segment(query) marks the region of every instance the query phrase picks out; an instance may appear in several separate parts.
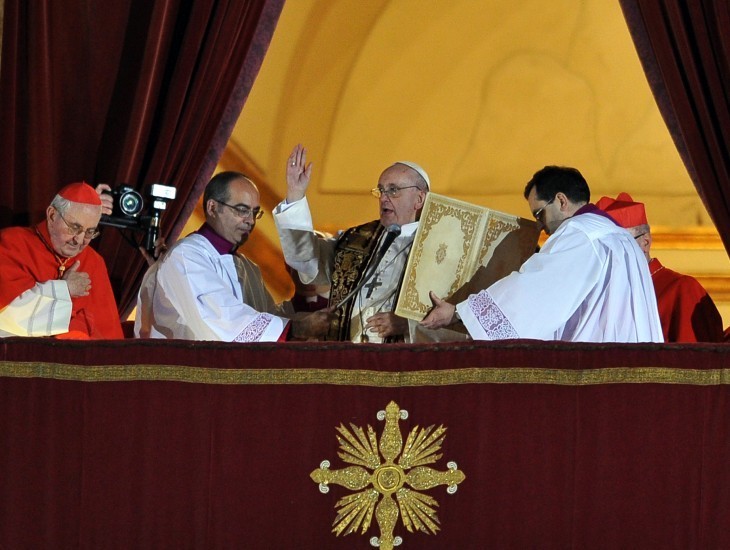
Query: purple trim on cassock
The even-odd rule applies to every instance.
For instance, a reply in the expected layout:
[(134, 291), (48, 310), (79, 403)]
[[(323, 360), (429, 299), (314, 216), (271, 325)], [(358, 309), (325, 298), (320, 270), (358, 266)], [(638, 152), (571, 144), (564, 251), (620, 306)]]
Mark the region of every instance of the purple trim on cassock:
[(231, 254), (235, 251), (235, 246), (221, 236), (206, 222), (200, 228), (196, 233), (206, 238), (220, 255)]
[(487, 340), (494, 340), (517, 339), (519, 335), (513, 325), (494, 300), (488, 290), (484, 290), (477, 294), (469, 296), (468, 301), (468, 306), (485, 332)]
[(575, 216), (588, 213), (599, 215), (604, 217), (612, 221), (615, 225), (620, 226), (613, 217), (612, 217), (605, 211), (600, 209), (592, 203), (588, 203), (580, 208), (574, 215)]
[(267, 313), (258, 313), (253, 321), (244, 327), (243, 331), (234, 339), (234, 342), (258, 342), (265, 330), (271, 322), (273, 318), (273, 316)]

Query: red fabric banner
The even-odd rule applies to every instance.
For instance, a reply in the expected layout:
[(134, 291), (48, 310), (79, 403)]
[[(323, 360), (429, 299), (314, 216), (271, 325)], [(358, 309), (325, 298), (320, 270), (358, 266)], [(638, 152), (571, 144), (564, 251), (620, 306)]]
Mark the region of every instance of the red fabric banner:
[(378, 413), (392, 401), (409, 413), (394, 426), (405, 441), (411, 429), (432, 426), (447, 428), (433, 470), (446, 471), (451, 460), (465, 476), (453, 495), (442, 485), (418, 491), (435, 499), (439, 530), (434, 534), (407, 531), (400, 515), (393, 528), (405, 548), (730, 548), (730, 536), (724, 526), (730, 510), (729, 363), (730, 347), (719, 345), (604, 345), (531, 342), (488, 344), (391, 345), (318, 344), (246, 345), (164, 341), (79, 343), (39, 339), (7, 339), (0, 346), (0, 547), (249, 548), (370, 548), (369, 538), (381, 534), (375, 517), (366, 532), (335, 536), (332, 531), (337, 501), (358, 491), (331, 482), (326, 495), (309, 476), (327, 458), (332, 472), (352, 465), (340, 458), (337, 427), (372, 429), (379, 443), (387, 439)]

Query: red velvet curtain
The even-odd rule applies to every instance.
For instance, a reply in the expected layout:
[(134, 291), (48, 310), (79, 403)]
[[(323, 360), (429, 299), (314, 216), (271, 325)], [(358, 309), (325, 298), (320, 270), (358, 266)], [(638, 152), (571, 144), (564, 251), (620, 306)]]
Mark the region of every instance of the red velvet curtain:
[[(0, 90), (0, 171), (5, 179), (0, 191), (0, 226), (37, 222), (58, 188), (71, 181), (128, 183), (144, 194), (149, 183), (157, 182), (177, 186), (177, 199), (167, 207), (161, 234), (174, 237), (179, 232), (212, 173), (255, 78), (285, 0), (118, 0), (109, 3), (84, 0), (6, 0)], [(95, 246), (105, 257), (122, 312), (130, 309), (145, 265), (138, 252), (124, 242), (118, 230), (107, 227)]]
[(722, 0), (621, 0), (622, 9), (649, 82), (665, 121), (695, 185), (723, 240), (726, 250), (730, 251), (730, 2)]

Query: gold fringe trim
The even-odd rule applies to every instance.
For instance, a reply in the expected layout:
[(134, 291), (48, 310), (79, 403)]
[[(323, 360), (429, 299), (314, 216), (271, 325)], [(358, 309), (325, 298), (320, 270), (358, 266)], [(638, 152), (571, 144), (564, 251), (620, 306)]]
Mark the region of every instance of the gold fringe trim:
[(35, 378), (91, 382), (146, 381), (168, 381), (203, 384), (226, 385), (302, 385), (306, 384), (327, 385), (346, 385), (380, 387), (408, 387), (474, 384), (540, 384), (574, 386), (584, 386), (606, 384), (632, 384), (645, 383), (711, 386), (730, 384), (730, 369), (701, 370), (658, 367), (620, 368), (604, 368), (577, 370), (526, 368), (466, 368), (439, 370), (423, 370), (408, 372), (384, 372), (368, 370), (321, 369), (222, 369), (202, 367), (153, 365), (103, 366), (86, 366), (33, 362), (0, 362), (0, 377), (19, 378)]

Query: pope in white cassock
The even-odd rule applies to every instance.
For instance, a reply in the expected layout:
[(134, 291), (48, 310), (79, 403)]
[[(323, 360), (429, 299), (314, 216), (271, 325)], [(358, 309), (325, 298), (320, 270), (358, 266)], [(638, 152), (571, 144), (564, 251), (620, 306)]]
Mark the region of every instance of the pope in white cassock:
[(622, 228), (607, 214), (590, 203), (590, 191), (584, 177), (574, 168), (547, 166), (536, 173), (527, 185), (524, 193), (533, 214), (549, 236), (541, 250), (526, 261), (520, 269), (455, 306), (431, 294), (434, 308), (421, 323), (428, 328), (440, 328), (461, 319), (474, 340), (492, 340), (524, 338), (531, 339), (593, 342), (663, 342), (654, 289), (644, 255), (631, 234)]
[[(411, 327), (408, 320), (393, 314), (400, 289), (405, 268), (418, 224), (417, 220), (430, 187), (428, 175), (418, 164), (405, 161), (396, 162), (383, 171), (372, 194), (379, 199), (379, 219), (346, 230), (333, 239), (320, 238), (314, 231), (312, 217), (305, 194), (311, 178), (312, 164), (306, 162), (306, 150), (298, 144), (287, 160), (287, 198), (274, 209), (274, 218), (287, 264), (299, 273), (300, 280), (305, 284), (330, 285), (330, 307), (341, 306), (336, 308), (327, 335), (328, 340), (381, 343), (388, 342), (409, 341)], [(387, 236), (396, 236), (379, 261), (378, 257)], [(401, 231), (388, 233), (393, 226), (397, 226)]]
[(248, 239), (262, 213), (258, 190), (251, 180), (238, 172), (223, 172), (213, 177), (206, 187), (203, 200), (206, 222), (198, 231), (180, 240), (147, 271), (138, 295), (135, 335), (144, 338), (165, 338), (246, 342), (260, 342), (317, 338), (327, 330), (329, 312), (323, 311), (300, 315), (291, 320), (274, 313), (284, 313), (274, 307), (273, 300), (265, 287), (258, 266), (235, 251)]

